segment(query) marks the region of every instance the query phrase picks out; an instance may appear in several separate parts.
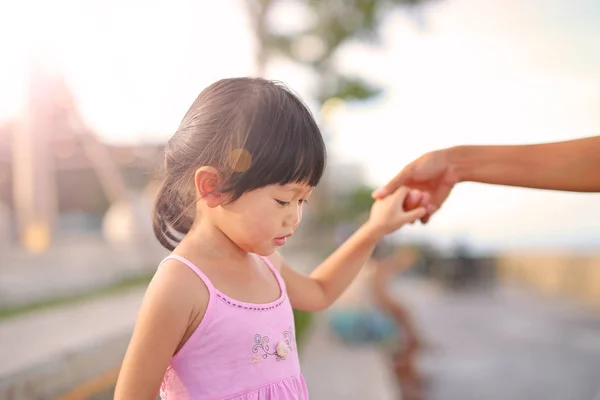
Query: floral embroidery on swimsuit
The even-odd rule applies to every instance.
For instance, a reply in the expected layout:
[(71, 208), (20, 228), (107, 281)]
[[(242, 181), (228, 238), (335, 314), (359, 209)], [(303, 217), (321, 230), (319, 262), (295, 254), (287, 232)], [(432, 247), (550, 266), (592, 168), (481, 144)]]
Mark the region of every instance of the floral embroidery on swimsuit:
[(267, 336), (263, 336), (257, 333), (254, 338), (254, 344), (251, 352), (254, 353), (253, 359), (253, 363), (257, 363), (259, 361), (258, 354), (264, 359), (266, 359), (270, 356), (274, 356), (277, 362), (284, 360), (289, 353), (295, 348), (295, 338), (291, 325), (287, 330), (283, 332), (283, 339), (275, 346), (274, 350), (269, 343), (271, 339)]

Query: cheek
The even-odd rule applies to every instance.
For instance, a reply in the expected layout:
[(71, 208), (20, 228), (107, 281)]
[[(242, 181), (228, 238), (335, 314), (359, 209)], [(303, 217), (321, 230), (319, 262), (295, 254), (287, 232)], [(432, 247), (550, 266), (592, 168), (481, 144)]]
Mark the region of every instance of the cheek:
[(279, 216), (278, 211), (275, 207), (255, 207), (252, 211), (244, 214), (240, 220), (237, 228), (239, 232), (248, 238), (248, 240), (263, 240), (267, 237), (271, 237), (279, 233), (279, 229), (278, 220)]
[(276, 248), (275, 243), (272, 239), (281, 234), (281, 230), (277, 224), (277, 221), (272, 212), (265, 215), (257, 212), (251, 214), (245, 215), (242, 221), (235, 227), (236, 231), (234, 240), (246, 250), (263, 256), (269, 256)]
[(257, 213), (252, 216), (254, 229), (253, 229), (257, 236), (262, 236), (266, 235), (271, 236), (278, 233), (280, 225), (277, 211), (273, 212), (273, 210), (269, 210), (269, 212), (263, 213)]

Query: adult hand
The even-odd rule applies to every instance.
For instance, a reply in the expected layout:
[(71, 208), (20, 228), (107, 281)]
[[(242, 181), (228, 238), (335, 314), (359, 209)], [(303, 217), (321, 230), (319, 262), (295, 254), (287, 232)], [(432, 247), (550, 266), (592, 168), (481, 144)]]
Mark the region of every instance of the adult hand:
[(424, 154), (406, 166), (391, 180), (387, 184), (373, 192), (373, 197), (377, 199), (381, 199), (392, 193), (403, 185), (413, 189), (418, 189), (428, 196), (427, 213), (421, 220), (425, 224), (437, 209), (439, 209), (450, 193), (455, 184), (458, 183), (458, 177), (453, 167), (452, 167), (444, 150), (440, 150)]

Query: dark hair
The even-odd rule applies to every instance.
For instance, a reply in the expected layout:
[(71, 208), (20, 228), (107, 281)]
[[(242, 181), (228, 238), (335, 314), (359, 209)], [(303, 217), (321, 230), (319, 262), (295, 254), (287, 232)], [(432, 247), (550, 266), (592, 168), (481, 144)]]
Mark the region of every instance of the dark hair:
[(162, 173), (163, 183), (157, 194), (154, 209), (153, 228), (156, 237), (165, 248), (172, 250), (189, 231), (194, 221), (195, 208), (194, 173), (200, 166), (212, 166), (220, 172), (223, 184), (217, 191), (228, 195), (228, 201), (235, 201), (246, 192), (272, 184), (305, 183), (314, 187), (319, 183), (325, 167), (326, 149), (319, 129), (308, 107), (283, 84), (259, 78), (233, 78), (217, 81), (202, 91), (184, 117), (178, 129), (165, 147), (165, 160)]

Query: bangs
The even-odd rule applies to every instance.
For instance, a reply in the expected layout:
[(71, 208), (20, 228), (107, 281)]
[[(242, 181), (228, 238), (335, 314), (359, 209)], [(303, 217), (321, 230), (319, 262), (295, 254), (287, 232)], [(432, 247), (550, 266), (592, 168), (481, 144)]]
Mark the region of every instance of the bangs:
[(258, 146), (249, 151), (252, 156), (252, 162), (250, 168), (240, 176), (243, 186), (256, 188), (272, 184), (304, 183), (313, 187), (317, 186), (323, 174), (326, 156), (325, 147), (318, 129), (311, 131), (304, 129), (297, 129), (285, 134), (281, 131), (274, 130), (275, 134), (269, 145)]
[(244, 121), (247, 131), (239, 137), (242, 141), (241, 146), (232, 146), (245, 152), (247, 160), (242, 163), (247, 165), (241, 172), (237, 167), (230, 177), (224, 191), (233, 193), (233, 199), (238, 198), (245, 192), (273, 184), (303, 183), (315, 188), (320, 181), (324, 171), (326, 162), (326, 148), (320, 131), (309, 109), (293, 94), (283, 87), (274, 85), (268, 93), (259, 93), (253, 105), (242, 112), (245, 118), (240, 118), (240, 126)]

